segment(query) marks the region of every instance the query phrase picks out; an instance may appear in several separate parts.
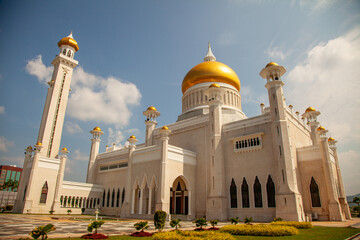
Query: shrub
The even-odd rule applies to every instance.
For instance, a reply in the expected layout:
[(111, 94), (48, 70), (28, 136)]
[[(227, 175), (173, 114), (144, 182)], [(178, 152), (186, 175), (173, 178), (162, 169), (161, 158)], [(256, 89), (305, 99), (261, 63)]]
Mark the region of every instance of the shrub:
[(142, 233), (143, 232), (144, 232), (145, 229), (149, 228), (148, 223), (148, 221), (141, 221), (134, 224), (135, 229), (139, 231), (140, 229)]
[(280, 217), (275, 217), (273, 221), (273, 222), (282, 221), (284, 220)]
[(87, 230), (88, 232), (92, 232), (93, 229), (95, 229), (95, 234), (97, 234), (97, 229), (101, 227), (105, 222), (103, 221), (93, 221), (93, 222), (89, 224)]
[(250, 218), (246, 217), (244, 219), (244, 223), (249, 225), (253, 222), (253, 218), (251, 216)]
[(212, 227), (214, 228), (216, 224), (217, 225), (219, 221), (220, 220), (211, 220), (209, 221)]
[(196, 231), (173, 231), (169, 232), (154, 233), (153, 238), (155, 240), (180, 240), (185, 239), (198, 240), (202, 240), (206, 239), (211, 240), (234, 240), (234, 237), (230, 235), (232, 234), (227, 233), (223, 233), (216, 231), (200, 231), (202, 232)]
[(164, 228), (165, 224), (165, 220), (166, 220), (167, 213), (161, 210), (159, 210), (155, 212), (154, 217), (154, 223), (155, 229), (156, 229), (160, 231)]
[(81, 213), (83, 214), (85, 212), (85, 208), (81, 208)]
[(205, 218), (200, 218), (196, 219), (193, 223), (195, 223), (197, 228), (201, 227), (200, 228), (199, 230), (203, 230), (203, 227), (206, 226), (207, 226), (207, 222)]
[(47, 233), (49, 233), (49, 232), (57, 229), (52, 224), (48, 224), (45, 226), (41, 226), (37, 227), (30, 232), (29, 235), (34, 239), (39, 239), (37, 238), (41, 237), (41, 239), (46, 239), (48, 238)]
[(173, 229), (174, 228), (174, 226), (177, 231), (178, 227), (181, 227), (180, 223), (181, 219), (177, 219), (175, 220), (174, 218), (172, 221), (171, 219), (170, 225)]
[(87, 234), (80, 237), (83, 239), (108, 239), (109, 237), (103, 234), (98, 233), (95, 233), (91, 234)]
[(71, 215), (69, 214), (73, 211), (70, 209), (67, 210), (68, 215)]
[(304, 222), (288, 221), (275, 221), (277, 222), (273, 222), (269, 223), (272, 225), (285, 226), (289, 226), (294, 227), (298, 229), (308, 229), (313, 227), (311, 223), (309, 222)]
[(240, 220), (239, 221), (239, 217), (235, 217), (237, 218), (230, 218), (231, 222), (231, 224), (232, 224), (236, 225)]
[(229, 233), (233, 235), (238, 235), (257, 236), (288, 236), (295, 235), (299, 233), (299, 230), (293, 227), (287, 226), (282, 226), (268, 225), (261, 224), (257, 225), (228, 225), (221, 228), (220, 231)]
[(12, 211), (13, 207), (13, 205), (6, 205), (5, 210), (6, 208), (7, 213), (8, 212)]
[(49, 213), (52, 214), (56, 211), (53, 210), (50, 210)]

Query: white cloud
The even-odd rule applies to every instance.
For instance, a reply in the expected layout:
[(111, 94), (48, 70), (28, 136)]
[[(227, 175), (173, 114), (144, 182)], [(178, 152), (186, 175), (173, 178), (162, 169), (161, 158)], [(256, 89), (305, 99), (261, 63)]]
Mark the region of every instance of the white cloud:
[[(72, 91), (69, 98), (68, 111), (69, 116), (82, 121), (87, 121), (92, 120), (109, 124), (114, 124), (118, 126), (123, 126), (128, 124), (132, 113), (129, 107), (139, 105), (141, 98), (141, 94), (135, 84), (123, 81), (114, 77), (105, 78), (88, 73), (81, 67), (76, 67), (73, 73), (72, 81), (71, 85)], [(46, 83), (51, 78), (52, 67), (46, 67), (42, 61), (41, 55), (39, 55), (28, 62), (26, 66), (26, 71), (30, 74), (36, 76), (40, 82)]]
[(88, 161), (89, 159), (89, 155), (81, 152), (79, 149), (76, 149), (71, 155), (71, 160), (80, 161)]
[(68, 121), (66, 121), (65, 124), (65, 129), (68, 133), (73, 134), (77, 133), (81, 133), (82, 131), (81, 126), (80, 128), (79, 124)]
[(287, 55), (288, 55), (287, 53), (283, 53), (278, 47), (270, 47), (270, 48), (264, 51), (264, 53), (266, 53), (270, 58), (271, 59), (277, 59), (284, 60)]
[(51, 80), (52, 73), (53, 71), (53, 67), (51, 66), (48, 67), (43, 64), (42, 59), (42, 55), (38, 55), (33, 59), (28, 61), (28, 62), (25, 68), (26, 68), (26, 72), (30, 74), (31, 75), (35, 76), (38, 78), (39, 82), (46, 84), (47, 82)]
[(5, 111), (5, 107), (4, 106), (0, 106), (0, 114), (3, 114)]
[(326, 43), (321, 43), (308, 51), (306, 60), (293, 68), (285, 79), (288, 91), (286, 95), (289, 104), (297, 105), (302, 112), (309, 106), (314, 107), (322, 113), (319, 119), (320, 123), (330, 131), (330, 135), (340, 141), (340, 144), (348, 144), (350, 143), (360, 145), (360, 93), (359, 95), (360, 83), (358, 77), (360, 74), (360, 28), (356, 28), (345, 35), (329, 41)]
[(351, 150), (347, 152), (339, 153), (339, 163), (341, 167), (343, 180), (347, 196), (348, 195), (352, 195), (360, 193), (360, 180), (359, 182), (360, 176), (360, 153), (352, 150)]
[(24, 156), (18, 155), (20, 156), (0, 156), (0, 162), (3, 164), (11, 165), (15, 165), (19, 167), (22, 167), (24, 160)]
[(140, 130), (136, 128), (133, 128), (126, 130), (127, 133), (132, 135), (136, 135), (140, 134)]
[(5, 137), (1, 136), (0, 137), (0, 151), (5, 152), (9, 149), (8, 148), (14, 145), (14, 143), (6, 139)]
[(125, 138), (121, 130), (120, 129), (116, 129), (108, 128), (109, 133), (108, 138), (108, 146), (113, 145), (113, 143), (114, 143), (120, 147), (121, 147), (121, 143)]

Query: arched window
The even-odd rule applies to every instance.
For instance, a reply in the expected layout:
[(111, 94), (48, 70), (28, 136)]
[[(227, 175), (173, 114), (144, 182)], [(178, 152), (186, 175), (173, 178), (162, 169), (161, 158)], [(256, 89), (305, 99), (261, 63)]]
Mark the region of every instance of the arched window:
[(115, 190), (113, 188), (112, 195), (111, 207), (114, 207), (115, 194)]
[(270, 175), (269, 174), (267, 183), (266, 187), (267, 191), (268, 207), (276, 207), (275, 204), (275, 185)]
[(119, 204), (120, 200), (119, 202), (120, 198), (120, 191), (118, 187), (117, 194), (116, 203), (116, 207), (119, 207)]
[(257, 176), (256, 177), (253, 188), (254, 190), (255, 207), (258, 208), (259, 208), (263, 207), (262, 202), (262, 198), (261, 185)]
[(67, 54), (68, 57), (71, 57), (71, 51), (69, 50)]
[(125, 198), (125, 188), (123, 188), (122, 195), (121, 203), (123, 203)]
[(312, 203), (312, 207), (321, 207), (320, 197), (318, 185), (317, 184), (313, 177), (311, 179), (310, 187), (311, 199)]
[(66, 49), (63, 50), (63, 55), (66, 55)]
[(249, 196), (249, 190), (247, 182), (245, 178), (244, 176), (241, 188), (242, 196), (242, 207), (244, 208), (248, 208), (250, 207)]
[(110, 199), (110, 189), (108, 189), (107, 198), (107, 202), (106, 206), (109, 207)]
[(230, 194), (231, 204), (231, 208), (237, 208), (237, 188), (234, 180), (233, 178), (230, 186)]
[(62, 208), (63, 204), (63, 196), (61, 196), (60, 199), (60, 205)]
[(105, 205), (105, 189), (103, 192), (102, 206), (103, 208)]
[(41, 203), (46, 203), (47, 196), (48, 190), (48, 186), (47, 181), (46, 181), (43, 186), (41, 191), (40, 202)]

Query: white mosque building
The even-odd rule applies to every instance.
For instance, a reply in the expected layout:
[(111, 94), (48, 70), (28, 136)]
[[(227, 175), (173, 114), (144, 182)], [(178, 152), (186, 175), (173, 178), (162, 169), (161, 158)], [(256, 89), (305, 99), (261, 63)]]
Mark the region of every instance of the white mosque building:
[(101, 214), (129, 218), (151, 219), (156, 210), (166, 211), (172, 218), (193, 219), (204, 216), (208, 219), (227, 220), (232, 217), (252, 217), (256, 221), (270, 221), (277, 216), (285, 220), (304, 221), (310, 219), (344, 221), (351, 218), (340, 171), (335, 139), (327, 137), (327, 130), (319, 124), (317, 118), (321, 113), (310, 107), (301, 115), (285, 103), (282, 77), (286, 71), (284, 67), (272, 62), (259, 71), (268, 91), (269, 106), (260, 105), (261, 115), (249, 118), (242, 111), (239, 79), (236, 73), (226, 65), (216, 60), (210, 47), (204, 61), (192, 68), (185, 76), (182, 85), (182, 111), (177, 121), (167, 126), (157, 127), (156, 119), (161, 115), (153, 105), (143, 112), (146, 126), (145, 143), (138, 144), (135, 136), (128, 137), (129, 146), (123, 148), (107, 147), (105, 152), (99, 152), (102, 132), (99, 126), (90, 131), (92, 135), (86, 183), (72, 182), (63, 180), (68, 150), (60, 147), (63, 125), (73, 70), (79, 63), (73, 58), (79, 47), (71, 34), (58, 42), (60, 51), (53, 61), (54, 71), (50, 81), (38, 137), (37, 144), (26, 149), (23, 171), (14, 210), (19, 213), (66, 213), (70, 209), (74, 213), (93, 213), (98, 207)]

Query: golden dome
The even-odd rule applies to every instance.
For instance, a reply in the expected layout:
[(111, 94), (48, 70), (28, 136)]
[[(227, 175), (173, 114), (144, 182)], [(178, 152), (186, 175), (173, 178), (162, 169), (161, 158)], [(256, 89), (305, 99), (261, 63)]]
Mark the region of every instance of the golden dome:
[(150, 108), (149, 106), (147, 110), (151, 110), (156, 111), (158, 110), (153, 106), (150, 106)]
[(293, 104), (292, 106), (290, 103), (289, 108), (293, 108)]
[(264, 106), (264, 103), (261, 103), (260, 106)]
[(101, 131), (101, 128), (100, 127), (96, 127), (92, 130), (95, 131)]
[(170, 129), (166, 126), (163, 126), (162, 129), (164, 130), (168, 130)]
[(131, 139), (135, 139), (137, 138), (133, 135), (131, 135), (130, 137)]
[(32, 150), (32, 147), (30, 146), (27, 147), (28, 150)]
[(334, 141), (335, 139), (331, 137), (329, 138), (328, 139), (329, 143), (330, 141)]
[(321, 126), (317, 128), (318, 131), (325, 130), (327, 130), (322, 126)]
[(41, 142), (37, 142), (36, 146), (37, 145), (38, 146), (42, 146), (42, 143)]
[(265, 68), (271, 66), (278, 66), (278, 64), (274, 62), (269, 62), (266, 66)]
[(297, 112), (296, 110), (296, 114), (299, 114), (298, 110)]
[(236, 88), (240, 92), (240, 81), (237, 75), (231, 68), (224, 64), (220, 62), (214, 61), (206, 61), (197, 65), (190, 70), (186, 75), (182, 83), (182, 91), (184, 94), (186, 90), (195, 85), (200, 83), (213, 82), (220, 82), (229, 84)]
[(309, 107), (304, 111), (306, 112), (317, 111), (313, 108), (311, 107)]
[(61, 149), (64, 151), (66, 151), (69, 150), (65, 147)]
[(72, 34), (72, 32), (70, 35), (61, 39), (58, 43), (58, 47), (61, 47), (63, 45), (68, 45), (72, 47), (77, 51), (79, 50), (79, 47), (75, 39), (73, 39)]

